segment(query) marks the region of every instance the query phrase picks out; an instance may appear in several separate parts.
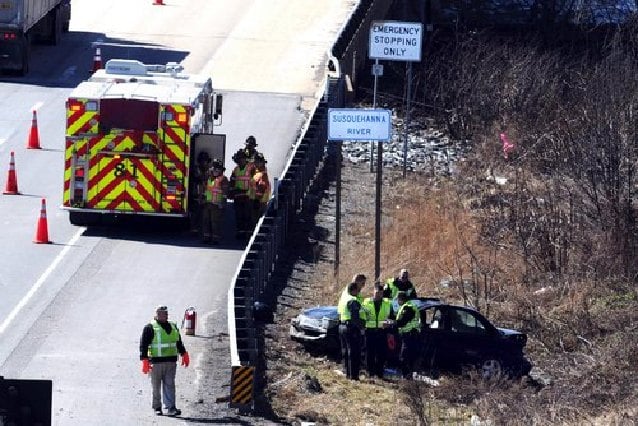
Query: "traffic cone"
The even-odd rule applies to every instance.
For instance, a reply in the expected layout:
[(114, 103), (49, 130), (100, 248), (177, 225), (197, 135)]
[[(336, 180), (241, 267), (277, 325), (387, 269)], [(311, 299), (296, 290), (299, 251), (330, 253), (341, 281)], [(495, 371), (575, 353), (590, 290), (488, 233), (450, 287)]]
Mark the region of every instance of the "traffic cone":
[(46, 200), (42, 199), (41, 209), (40, 216), (38, 220), (36, 234), (34, 239), (34, 243), (41, 244), (47, 244), (51, 243), (48, 236), (48, 229), (46, 211)]
[(33, 110), (32, 124), (31, 127), (28, 139), (27, 146), (28, 149), (40, 149), (40, 140), (38, 132), (37, 123), (37, 115), (36, 110)]
[(152, 4), (157, 5), (164, 5), (163, 0), (154, 0), (154, 3)]
[(15, 195), (19, 194), (18, 189), (17, 178), (15, 168), (15, 164), (14, 153), (13, 150), (10, 154), (10, 161), (8, 173), (8, 177), (5, 188), (3, 194), (8, 195)]
[(101, 48), (96, 46), (96, 50), (94, 56), (92, 69), (92, 73), (96, 72), (98, 70), (103, 68), (102, 60), (101, 55)]

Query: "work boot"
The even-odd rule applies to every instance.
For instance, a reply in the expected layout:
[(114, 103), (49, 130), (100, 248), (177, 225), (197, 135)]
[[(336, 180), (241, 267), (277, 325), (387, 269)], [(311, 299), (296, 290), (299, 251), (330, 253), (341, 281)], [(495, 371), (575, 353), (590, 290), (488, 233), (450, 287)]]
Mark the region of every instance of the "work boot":
[(170, 416), (177, 416), (181, 414), (181, 410), (175, 407), (172, 407), (167, 410), (167, 415)]
[(155, 408), (154, 410), (156, 415), (158, 416), (162, 416), (163, 415), (162, 410), (161, 408)]

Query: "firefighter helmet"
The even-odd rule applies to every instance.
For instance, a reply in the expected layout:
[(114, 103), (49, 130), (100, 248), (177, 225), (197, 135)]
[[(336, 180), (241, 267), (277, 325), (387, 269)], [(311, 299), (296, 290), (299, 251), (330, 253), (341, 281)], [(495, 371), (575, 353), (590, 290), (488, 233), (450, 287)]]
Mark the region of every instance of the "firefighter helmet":
[(253, 135), (249, 135), (251, 136), (248, 136), (245, 142), (245, 145), (248, 147), (253, 147), (257, 146), (256, 139)]
[(210, 168), (211, 171), (216, 170), (224, 171), (225, 169), (225, 168), (222, 163), (219, 159), (216, 158), (212, 160), (212, 162)]

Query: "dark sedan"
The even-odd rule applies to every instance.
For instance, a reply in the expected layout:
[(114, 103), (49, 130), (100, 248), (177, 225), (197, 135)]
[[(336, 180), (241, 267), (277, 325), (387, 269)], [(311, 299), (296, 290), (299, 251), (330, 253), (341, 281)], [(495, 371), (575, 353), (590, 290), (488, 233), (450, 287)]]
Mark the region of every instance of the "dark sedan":
[[(446, 304), (435, 298), (420, 298), (413, 301), (420, 308), (422, 323), (422, 337), (421, 370), (427, 372), (436, 372), (440, 370), (460, 372), (466, 367), (476, 369), (483, 378), (506, 377), (518, 378), (529, 373), (532, 366), (525, 356), (524, 350), (527, 340), (526, 334), (518, 331), (496, 327), (479, 312), (469, 307)], [(302, 342), (309, 349), (332, 349), (339, 345), (337, 329), (338, 323), (337, 306), (324, 306), (305, 310), (292, 320), (290, 334), (293, 339)], [(400, 346), (398, 341), (396, 345), (390, 345), (391, 359), (396, 360)]]
[(505, 376), (512, 377), (520, 377), (529, 373), (532, 366), (525, 356), (524, 351), (527, 341), (527, 334), (514, 330), (496, 327), (479, 312), (469, 307), (446, 304), (433, 299), (419, 299), (415, 301), (421, 311), (423, 344), (422, 351), (422, 368), (430, 371), (439, 369), (460, 371), (464, 367), (476, 367), (483, 378), (489, 378)]

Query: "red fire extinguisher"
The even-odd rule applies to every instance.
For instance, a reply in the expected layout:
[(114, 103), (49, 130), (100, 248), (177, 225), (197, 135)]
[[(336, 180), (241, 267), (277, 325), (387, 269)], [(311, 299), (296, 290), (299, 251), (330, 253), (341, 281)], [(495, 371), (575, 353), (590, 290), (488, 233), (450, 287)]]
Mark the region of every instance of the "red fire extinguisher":
[(184, 334), (189, 335), (195, 335), (196, 318), (197, 314), (194, 307), (190, 307), (186, 309), (182, 323), (182, 327), (184, 330)]

